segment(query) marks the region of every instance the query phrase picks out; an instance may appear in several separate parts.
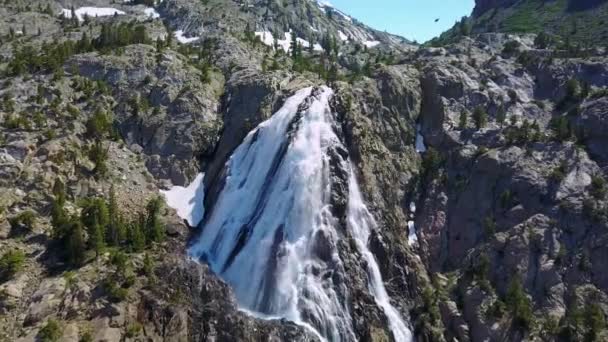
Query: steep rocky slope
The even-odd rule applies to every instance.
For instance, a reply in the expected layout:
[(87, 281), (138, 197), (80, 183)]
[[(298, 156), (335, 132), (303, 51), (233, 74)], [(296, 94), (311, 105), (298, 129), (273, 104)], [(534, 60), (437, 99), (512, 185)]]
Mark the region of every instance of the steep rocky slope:
[[(240, 311), (232, 289), (205, 264), (188, 259), (187, 247), (201, 232), (185, 224), (171, 209), (155, 200), (160, 190), (189, 183), (204, 171), (205, 207), (211, 212), (225, 186), (226, 162), (252, 129), (273, 115), (299, 89), (329, 85), (334, 92), (330, 105), (336, 121), (334, 129), (343, 149), (333, 150), (331, 211), (339, 223), (337, 249), (344, 268), (333, 277), (343, 277), (355, 338), (361, 341), (394, 341), (386, 314), (368, 291), (369, 273), (346, 222), (349, 184), (335, 160), (348, 155), (366, 203), (377, 222), (368, 242), (393, 305), (420, 341), (552, 341), (607, 340), (608, 280), (605, 273), (608, 245), (605, 169), (608, 159), (605, 149), (608, 75), (608, 62), (601, 49), (572, 52), (554, 43), (540, 44), (534, 35), (480, 34), (437, 48), (416, 48), (403, 39), (371, 29), (335, 9), (313, 1), (204, 1), (164, 0), (152, 8), (138, 2), (21, 0), (0, 5), (1, 102), (0, 107), (0, 339), (31, 341), (37, 339), (87, 340), (314, 341), (319, 337), (303, 326), (282, 319), (259, 319)], [(73, 20), (73, 14), (86, 7), (110, 8), (118, 14)], [(478, 2), (475, 17), (497, 8), (513, 10), (524, 3)], [(290, 50), (291, 31), (302, 47)], [(274, 49), (274, 36), (287, 48)], [(80, 239), (83, 251), (74, 254)]]
[(557, 0), (553, 1), (541, 0), (477, 0), (472, 15), (461, 20), (450, 30), (433, 40), (435, 43), (440, 42), (453, 41), (464, 32), (480, 33), (495, 32), (548, 34), (555, 39), (574, 46), (580, 45), (588, 47), (592, 47), (597, 45), (604, 46), (608, 35), (605, 23), (608, 19), (608, 3), (603, 0)]

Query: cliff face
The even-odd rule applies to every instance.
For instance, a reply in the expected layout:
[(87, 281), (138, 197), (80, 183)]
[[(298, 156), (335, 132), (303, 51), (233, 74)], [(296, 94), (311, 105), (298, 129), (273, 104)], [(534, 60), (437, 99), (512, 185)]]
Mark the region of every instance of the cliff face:
[[(319, 337), (307, 327), (284, 319), (261, 319), (241, 311), (234, 290), (202, 260), (190, 261), (186, 248), (200, 236), (200, 229), (187, 226), (174, 210), (153, 200), (161, 190), (189, 183), (204, 171), (205, 207), (210, 215), (231, 175), (226, 163), (252, 130), (275, 114), (295, 92), (311, 86), (315, 94), (326, 85), (333, 90), (328, 112), (338, 142), (323, 162), (328, 170), (327, 217), (319, 221), (336, 227), (334, 235), (315, 234), (314, 249), (319, 256), (307, 271), (324, 284), (333, 284), (350, 319), (354, 341), (394, 341), (388, 314), (369, 291), (369, 266), (348, 223), (349, 175), (345, 165), (351, 165), (374, 224), (366, 243), (377, 264), (388, 299), (418, 341), (521, 341), (608, 340), (606, 325), (608, 310), (608, 242), (607, 127), (608, 62), (603, 45), (592, 49), (567, 49), (557, 40), (539, 41), (534, 34), (486, 33), (488, 25), (530, 24), (529, 16), (560, 30), (555, 9), (570, 11), (567, 1), (477, 1), (470, 37), (454, 35), (451, 43), (440, 47), (414, 47), (402, 38), (373, 30), (345, 14), (315, 1), (219, 1), (164, 0), (151, 8), (141, 4), (109, 1), (32, 1), (0, 4), (0, 268), (0, 340), (31, 341), (61, 335), (64, 340), (243, 341), (316, 341)], [(75, 10), (93, 7), (119, 10), (117, 15), (90, 15), (79, 22), (60, 16), (73, 5)], [(601, 18), (606, 3), (595, 0), (578, 9), (584, 17), (591, 5)], [(302, 48), (290, 51), (290, 29)], [(603, 27), (588, 26), (588, 32), (601, 36)], [(288, 130), (291, 137), (298, 128), (295, 120)], [(307, 110), (308, 102), (298, 107), (298, 114)], [(329, 263), (334, 271), (320, 272)]]

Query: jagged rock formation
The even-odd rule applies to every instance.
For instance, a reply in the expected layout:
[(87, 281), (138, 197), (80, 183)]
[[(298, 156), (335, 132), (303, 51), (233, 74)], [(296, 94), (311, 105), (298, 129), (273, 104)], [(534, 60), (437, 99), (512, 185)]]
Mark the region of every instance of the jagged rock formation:
[[(0, 275), (0, 339), (31, 341), (49, 332), (48, 319), (59, 320), (66, 342), (88, 337), (94, 340), (313, 341), (318, 338), (307, 329), (285, 320), (260, 320), (239, 311), (233, 291), (206, 265), (187, 260), (187, 244), (200, 233), (185, 226), (172, 210), (159, 211), (167, 233), (165, 241), (150, 243), (145, 253), (128, 250), (129, 240), (96, 258), (90, 247), (84, 265), (68, 266), (55, 236), (53, 217), (57, 178), (66, 185), (66, 212), (78, 217), (86, 199), (106, 197), (114, 184), (121, 212), (135, 223), (159, 189), (187, 184), (201, 171), (205, 172), (206, 206), (212, 209), (223, 186), (226, 162), (250, 131), (274, 114), (290, 96), (302, 88), (329, 84), (334, 92), (330, 106), (335, 115), (335, 130), (345, 150), (334, 153), (351, 158), (364, 200), (378, 222), (367, 244), (377, 260), (391, 303), (408, 322), (418, 341), (520, 341), (605, 340), (608, 306), (606, 189), (606, 129), (608, 66), (603, 47), (574, 51), (553, 40), (539, 41), (534, 34), (517, 35), (481, 32), (510, 30), (507, 23), (533, 7), (604, 14), (604, 1), (578, 2), (575, 9), (565, 1), (477, 1), (471, 37), (450, 36), (453, 43), (439, 47), (414, 47), (407, 40), (368, 28), (347, 15), (315, 1), (204, 1), (164, 0), (153, 9), (142, 4), (92, 0), (20, 1), (0, 4), (0, 204), (0, 258), (10, 249), (25, 252), (21, 268), (9, 277), (4, 263)], [(357, 341), (392, 341), (387, 319), (367, 290), (368, 277), (352, 236), (341, 231), (338, 249), (349, 279), (350, 307)], [(281, 52), (255, 38), (255, 33), (269, 32), (282, 40), (290, 29), (302, 41), (327, 46), (326, 36), (335, 37), (326, 51), (302, 49), (300, 57)], [(107, 26), (122, 23), (131, 30), (143, 26), (147, 38), (108, 45), (82, 38), (110, 37)], [(344, 227), (348, 185), (336, 167), (330, 203), (334, 214)], [(71, 7), (112, 7), (121, 14), (88, 18), (77, 25), (59, 15)], [(119, 273), (115, 249), (128, 251), (123, 293), (106, 282)], [(83, 41), (64, 55), (43, 50), (53, 41)], [(99, 109), (111, 114), (108, 132), (95, 130)], [(549, 30), (564, 28), (557, 15), (537, 21)], [(579, 33), (598, 41), (604, 29), (585, 25)], [(416, 150), (417, 129), (429, 148), (423, 155)], [(100, 173), (98, 154), (106, 155), (105, 172)], [(417, 243), (408, 238), (416, 226)], [(33, 222), (21, 213), (34, 212)]]

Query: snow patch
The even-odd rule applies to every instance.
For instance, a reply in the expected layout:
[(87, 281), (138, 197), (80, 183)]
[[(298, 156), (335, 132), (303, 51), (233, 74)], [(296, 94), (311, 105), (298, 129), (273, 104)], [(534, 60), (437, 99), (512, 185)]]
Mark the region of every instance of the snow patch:
[(144, 9), (144, 13), (147, 17), (154, 18), (152, 19), (160, 18), (160, 15), (154, 8), (148, 7)]
[[(108, 7), (81, 7), (75, 10), (75, 15), (79, 21), (84, 21), (84, 17), (87, 16), (95, 18), (96, 17), (108, 16), (121, 15), (125, 15), (125, 12), (114, 8)], [(72, 18), (72, 13), (71, 9), (66, 9), (62, 9), (62, 14), (67, 18)]]
[(200, 172), (188, 187), (175, 186), (168, 190), (163, 190), (159, 191), (165, 196), (168, 205), (177, 211), (178, 216), (187, 221), (190, 226), (194, 227), (198, 225), (204, 216), (204, 195), (205, 193), (203, 179), (204, 181), (204, 174)]
[(341, 31), (338, 31), (338, 34), (341, 41), (346, 41), (350, 38), (348, 36)]
[(368, 48), (372, 48), (380, 44), (380, 41), (374, 40), (372, 41), (364, 41), (363, 44)]
[[(274, 37), (272, 33), (268, 31), (259, 31), (254, 33), (256, 37), (259, 37), (261, 42), (266, 45), (274, 48)], [(288, 53), (291, 49), (291, 32), (284, 32), (284, 39), (277, 39), (277, 44), (279, 48)], [(299, 37), (295, 40), (305, 48), (309, 48), (311, 43)], [(313, 46), (313, 51), (322, 51), (323, 49), (321, 45), (316, 42)]]
[(188, 44), (196, 41), (200, 39), (201, 38), (197, 36), (193, 37), (186, 37), (184, 34), (183, 30), (178, 30), (174, 32), (174, 35), (179, 42), (183, 44)]

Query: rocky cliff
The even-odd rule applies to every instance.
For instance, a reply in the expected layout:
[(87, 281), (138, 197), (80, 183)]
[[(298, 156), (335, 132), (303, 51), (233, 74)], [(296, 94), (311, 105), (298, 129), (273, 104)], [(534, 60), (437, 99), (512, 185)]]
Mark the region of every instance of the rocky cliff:
[[(317, 254), (326, 256), (336, 248), (341, 269), (324, 277), (343, 285), (339, 293), (352, 320), (354, 339), (361, 341), (395, 341), (387, 314), (368, 291), (370, 275), (355, 236), (347, 229), (348, 175), (338, 161), (348, 158), (375, 224), (367, 242), (392, 305), (419, 341), (607, 341), (608, 281), (605, 272), (608, 253), (606, 114), (608, 110), (608, 64), (603, 47), (570, 49), (558, 41), (530, 34), (485, 33), (482, 22), (503, 24), (497, 18), (533, 6), (567, 6), (566, 1), (478, 1), (472, 33), (451, 35), (451, 43), (436, 47), (416, 47), (404, 39), (372, 29), (324, 3), (313, 1), (130, 1), (19, 1), (0, 4), (0, 317), (0, 340), (131, 341), (316, 341), (320, 337), (306, 326), (279, 318), (263, 319), (240, 310), (234, 290), (202, 260), (190, 260), (188, 249), (204, 228), (191, 227), (158, 197), (160, 190), (188, 184), (204, 171), (205, 207), (211, 213), (227, 182), (227, 162), (249, 133), (279, 110), (288, 98), (305, 87), (334, 89), (329, 105), (339, 148), (328, 153), (332, 187), (327, 202), (336, 221), (338, 243), (326, 236), (315, 240)], [(571, 11), (603, 11), (603, 2), (594, 2)], [(588, 28), (600, 37), (602, 28)]]
[(604, 46), (604, 42), (608, 36), (604, 23), (608, 18), (608, 3), (604, 0), (557, 0), (553, 1), (539, 0), (476, 0), (473, 12), (470, 17), (465, 17), (451, 29), (432, 41), (435, 44), (456, 41), (458, 37), (471, 31), (475, 34), (492, 32), (523, 33), (531, 33), (548, 35), (550, 39), (557, 41), (572, 48), (585, 47)]

